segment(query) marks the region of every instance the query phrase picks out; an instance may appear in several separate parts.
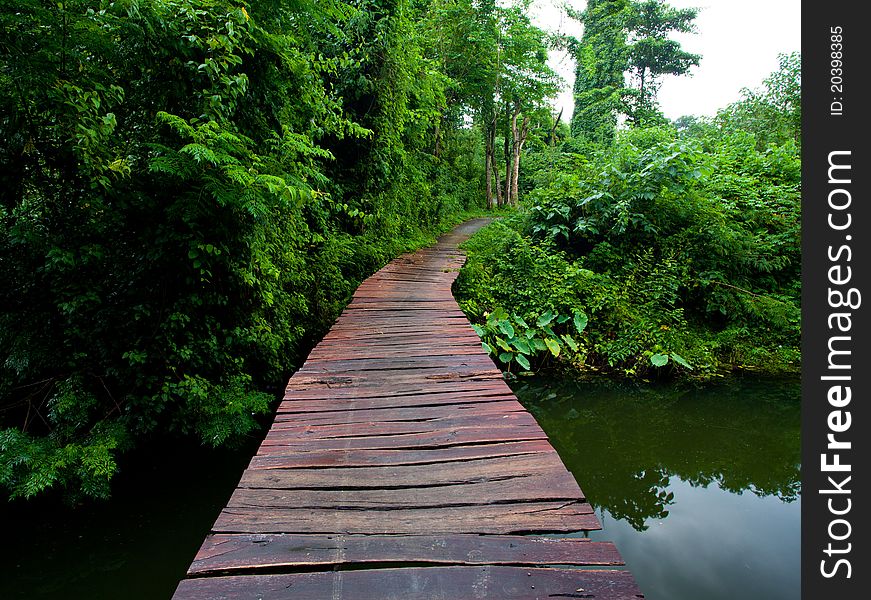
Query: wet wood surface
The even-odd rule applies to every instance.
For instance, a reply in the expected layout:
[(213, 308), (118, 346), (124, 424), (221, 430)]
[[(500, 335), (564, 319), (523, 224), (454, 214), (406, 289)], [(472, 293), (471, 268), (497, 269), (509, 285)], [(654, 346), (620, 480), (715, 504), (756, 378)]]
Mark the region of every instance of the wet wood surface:
[(290, 381), (271, 428), (176, 591), (175, 599), (265, 598), (359, 599), (576, 598), (622, 599), (643, 597), (621, 560), (612, 543), (588, 541), (583, 532), (601, 528), (594, 511), (531, 415), (521, 407), (451, 295), (451, 286), (465, 259), (456, 246), (483, 224), (472, 220), (442, 238), (434, 246), (394, 260), (359, 286), (350, 304)]

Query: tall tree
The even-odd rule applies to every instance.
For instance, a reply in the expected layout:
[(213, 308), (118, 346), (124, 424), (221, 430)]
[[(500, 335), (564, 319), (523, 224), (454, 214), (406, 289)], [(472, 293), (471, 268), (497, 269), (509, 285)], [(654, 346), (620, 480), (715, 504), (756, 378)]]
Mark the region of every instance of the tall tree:
[(502, 20), (501, 52), (502, 60), (498, 98), (503, 107), (503, 142), (505, 167), (505, 182), (503, 202), (507, 204), (517, 204), (519, 197), (518, 188), (521, 154), (530, 131), (530, 126), (535, 114), (542, 111), (550, 114), (545, 105), (546, 100), (557, 93), (557, 76), (547, 65), (547, 47), (544, 32), (532, 24), (528, 16), (528, 3), (523, 3), (504, 10)]
[(656, 99), (663, 75), (684, 75), (694, 66), (698, 66), (701, 57), (683, 50), (680, 43), (668, 37), (673, 33), (694, 33), (696, 29), (693, 22), (699, 11), (695, 8), (677, 9), (660, 0), (645, 0), (641, 2), (633, 2), (626, 25), (629, 32), (628, 66), (631, 82), (631, 93), (627, 95), (627, 116), (631, 122), (642, 125), (660, 116)]
[(582, 39), (569, 45), (576, 60), (574, 91), (574, 108), (571, 120), (571, 135), (601, 142), (610, 142), (613, 138), (621, 104), (621, 94), (624, 87), (624, 73), (627, 67), (628, 53), (626, 26), (631, 6), (629, 0), (589, 0), (585, 11), (579, 12), (569, 8), (569, 15), (585, 24)]
[(694, 22), (698, 9), (677, 9), (660, 0), (589, 0), (585, 11), (567, 8), (568, 15), (582, 22), (585, 30), (580, 41), (569, 38), (567, 45), (576, 60), (574, 92), (575, 105), (571, 123), (572, 136), (610, 144), (621, 113), (625, 114), (629, 122), (642, 125), (662, 118), (657, 107), (656, 97), (664, 74), (682, 75), (699, 62), (700, 57), (682, 50), (680, 43), (669, 38), (673, 32), (695, 32)]
[(557, 92), (557, 76), (547, 65), (547, 35), (532, 24), (528, 16), (530, 5), (529, 0), (520, 0), (509, 6), (504, 6), (494, 0), (433, 0), (428, 4), (427, 29), (430, 39), (429, 50), (443, 70), (447, 79), (445, 115), (473, 121), (483, 138), (485, 191), (488, 207), (517, 202), (519, 169), (522, 152), (535, 114), (543, 109), (546, 100)]

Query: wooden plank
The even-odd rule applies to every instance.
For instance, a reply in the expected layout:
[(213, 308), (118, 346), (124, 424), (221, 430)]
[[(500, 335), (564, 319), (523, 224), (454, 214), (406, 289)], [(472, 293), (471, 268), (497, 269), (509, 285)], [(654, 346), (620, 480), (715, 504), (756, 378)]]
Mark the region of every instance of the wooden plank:
[[(440, 404), (456, 404), (471, 401), (482, 401), (488, 398), (495, 398), (500, 400), (515, 399), (509, 387), (502, 382), (496, 382), (491, 385), (478, 385), (457, 390), (447, 390), (417, 387), (407, 390), (373, 390), (369, 391), (325, 388), (315, 389), (287, 389), (282, 406), (290, 406), (286, 403), (295, 403), (294, 410), (306, 410), (319, 400), (331, 403), (331, 410), (335, 410), (335, 403), (342, 401), (353, 403), (355, 407), (377, 408), (379, 403), (390, 402), (397, 406), (422, 406)], [(366, 402), (373, 403), (366, 406)]]
[[(294, 376), (295, 381), (289, 389), (293, 390), (304, 389), (324, 389), (337, 390), (344, 389), (385, 395), (392, 392), (396, 393), (428, 389), (432, 391), (468, 391), (478, 389), (478, 384), (492, 382), (494, 388), (499, 383), (503, 384), (502, 375), (472, 368), (455, 371), (445, 371), (429, 373), (418, 373), (400, 370), (380, 372), (378, 376), (368, 377), (353, 373), (332, 372), (322, 373), (301, 373)], [(389, 379), (389, 386), (384, 382)]]
[(384, 510), (480, 505), (519, 502), (556, 502), (579, 500), (578, 486), (571, 477), (542, 474), (507, 480), (503, 479), (485, 480), (448, 485), (432, 485), (401, 487), (357, 489), (333, 489), (237, 488), (226, 505), (231, 508), (283, 508), (292, 509), (300, 507), (324, 509), (361, 510), (369, 509)]
[(313, 394), (311, 399), (307, 400), (292, 396), (279, 404), (276, 416), (309, 415), (313, 417), (322, 412), (331, 413), (339, 411), (351, 413), (359, 411), (441, 408), (448, 409), (453, 406), (461, 406), (472, 403), (483, 408), (489, 403), (516, 402), (515, 398), (500, 391), (491, 391), (486, 393), (469, 392), (450, 394), (402, 394), (355, 399), (346, 397), (322, 398), (322, 394)]
[(493, 566), (488, 565), (379, 569), (270, 575), (251, 575), (186, 579), (178, 586), (174, 600), (323, 600), (333, 598), (351, 598), (373, 600), (470, 600), (476, 598), (499, 600), (524, 600), (558, 598), (585, 598), (599, 600), (637, 600), (643, 597), (629, 572), (618, 570), (549, 569)]
[[(519, 484), (523, 478), (543, 476), (562, 477), (575, 481), (555, 453), (538, 453), (526, 455), (477, 458), (458, 462), (450, 462), (421, 465), (383, 465), (372, 467), (341, 467), (314, 469), (294, 469), (287, 471), (279, 469), (249, 469), (244, 472), (239, 483), (239, 487), (286, 489), (322, 488), (347, 489), (387, 488), (453, 485), (492, 480), (511, 481), (513, 485)], [(583, 496), (578, 488), (578, 498)]]
[(475, 381), (502, 380), (502, 375), (480, 365), (472, 364), (457, 364), (454, 369), (442, 365), (410, 367), (406, 368), (396, 367), (379, 368), (373, 365), (368, 372), (361, 372), (362, 365), (353, 365), (345, 369), (307, 368), (294, 375), (295, 383), (294, 388), (301, 386), (308, 387), (315, 385), (328, 385), (332, 387), (348, 387), (378, 389), (388, 391), (411, 383), (431, 385), (437, 385), (442, 382), (451, 383), (464, 380)]
[(283, 423), (304, 425), (350, 423), (410, 421), (432, 421), (438, 419), (477, 417), (512, 414), (513, 413), (525, 413), (523, 406), (515, 400), (503, 400), (494, 402), (471, 402), (431, 406), (398, 406), (351, 410), (341, 409), (337, 410), (313, 412), (292, 412), (279, 410), (274, 423)]
[(282, 453), (281, 447), (273, 447), (269, 454), (259, 454), (252, 458), (248, 469), (303, 469), (337, 467), (420, 465), (466, 461), (478, 458), (516, 457), (534, 454), (548, 454), (552, 452), (550, 445), (544, 440), (475, 445), (428, 449), (413, 448), (399, 451), (391, 449), (387, 450), (330, 450), (295, 452), (291, 450)]
[[(354, 343), (346, 343), (333, 345), (319, 346), (309, 354), (308, 360), (328, 361), (337, 353), (344, 353), (344, 360), (351, 361), (367, 361), (375, 359), (414, 358), (419, 357), (414, 351), (393, 345), (387, 346), (375, 346), (368, 342)], [(481, 351), (478, 346), (470, 346), (467, 340), (459, 339), (451, 343), (440, 342), (438, 347), (420, 348), (415, 351), (420, 354), (433, 357), (440, 356), (468, 356), (479, 355)]]
[(537, 427), (536, 421), (527, 411), (516, 411), (501, 413), (483, 412), (414, 420), (366, 421), (354, 421), (346, 423), (299, 423), (294, 421), (278, 420), (274, 423), (271, 432), (294, 434), (298, 440), (348, 438), (406, 434), (417, 434), (445, 430), (457, 430), (465, 428), (508, 428)]
[(431, 533), (522, 534), (531, 533), (569, 533), (594, 530), (602, 528), (589, 503), (583, 502), (520, 502), (495, 505), (428, 507), (409, 509), (379, 510), (369, 508), (361, 510), (324, 509), (308, 507), (292, 509), (226, 508), (219, 515), (212, 532), (241, 533), (274, 533), (279, 532), (300, 533), (393, 534), (418, 534), (424, 529)]
[(544, 565), (610, 566), (623, 565), (622, 559), (612, 543), (591, 541), (585, 538), (548, 538), (521, 536), (489, 536), (467, 535), (435, 536), (429, 535), (389, 536), (268, 534), (215, 534), (207, 537), (188, 571), (189, 576), (281, 568), (288, 570), (317, 566), (328, 569), (377, 563), (384, 567), (390, 564), (475, 565), (539, 566)]
[(258, 451), (267, 454), (278, 448), (294, 449), (298, 451), (317, 450), (388, 449), (425, 449), (475, 444), (536, 440), (546, 440), (547, 437), (538, 425), (519, 426), (514, 425), (507, 427), (490, 427), (484, 430), (478, 427), (446, 429), (414, 434), (385, 435), (365, 437), (344, 437), (338, 438), (301, 440), (298, 436), (279, 431), (270, 431), (267, 435)]
[(427, 370), (439, 369), (454, 373), (456, 368), (468, 368), (479, 371), (492, 370), (493, 365), (489, 358), (479, 351), (474, 354), (465, 354), (453, 353), (435, 356), (430, 355), (424, 356), (399, 355), (385, 358), (363, 358), (359, 356), (349, 359), (346, 354), (342, 356), (322, 356), (314, 361), (309, 360), (298, 372), (302, 374), (313, 373), (354, 373), (358, 371), (392, 371), (413, 370), (420, 373)]

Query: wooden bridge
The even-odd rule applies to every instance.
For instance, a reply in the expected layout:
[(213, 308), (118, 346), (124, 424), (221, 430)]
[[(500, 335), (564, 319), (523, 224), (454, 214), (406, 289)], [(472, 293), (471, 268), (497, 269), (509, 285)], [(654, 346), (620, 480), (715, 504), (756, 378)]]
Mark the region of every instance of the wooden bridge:
[(431, 600), (573, 598), (620, 600), (643, 598), (629, 572), (614, 567), (623, 563), (613, 544), (565, 535), (600, 528), (598, 518), (532, 416), (523, 409), (486, 353), (451, 295), (451, 285), (465, 259), (456, 246), (484, 223), (481, 219), (463, 224), (432, 247), (396, 259), (360, 285), (351, 303), (290, 382), (272, 427), (175, 593), (175, 599)]

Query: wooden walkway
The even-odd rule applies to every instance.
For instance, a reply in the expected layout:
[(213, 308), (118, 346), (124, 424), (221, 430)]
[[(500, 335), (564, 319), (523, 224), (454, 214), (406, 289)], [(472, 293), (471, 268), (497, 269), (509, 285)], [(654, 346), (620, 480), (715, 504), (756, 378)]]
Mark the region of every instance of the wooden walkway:
[(577, 598), (619, 600), (643, 598), (629, 572), (612, 567), (623, 563), (613, 544), (557, 535), (601, 528), (592, 508), (531, 415), (516, 400), (451, 295), (451, 285), (465, 259), (456, 247), (484, 222), (472, 220), (440, 239), (436, 246), (398, 258), (363, 283), (335, 325), (290, 380), (273, 425), (175, 593), (175, 599), (429, 600)]

